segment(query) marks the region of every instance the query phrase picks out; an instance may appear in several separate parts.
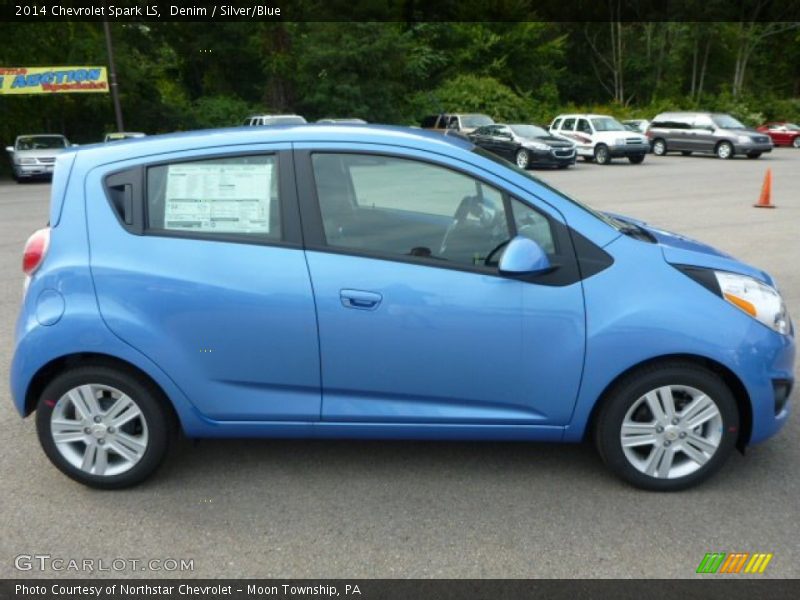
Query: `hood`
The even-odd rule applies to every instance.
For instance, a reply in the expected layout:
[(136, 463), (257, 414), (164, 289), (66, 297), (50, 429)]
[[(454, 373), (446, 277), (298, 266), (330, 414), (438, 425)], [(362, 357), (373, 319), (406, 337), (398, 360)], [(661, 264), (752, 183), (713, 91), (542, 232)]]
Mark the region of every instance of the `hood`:
[(679, 234), (654, 227), (646, 223), (629, 217), (612, 213), (604, 213), (618, 220), (636, 225), (644, 229), (654, 238), (661, 248), (664, 258), (668, 263), (678, 265), (686, 265), (744, 274), (774, 286), (775, 282), (766, 272), (742, 262), (731, 256), (707, 244), (700, 242)]
[(532, 138), (519, 138), (523, 145), (536, 142), (543, 143), (555, 148), (570, 148), (575, 145), (573, 143), (552, 135), (545, 136), (540, 136)]
[(52, 149), (26, 150), (15, 150), (13, 154), (14, 158), (43, 158), (54, 157), (68, 149), (66, 148), (54, 148)]

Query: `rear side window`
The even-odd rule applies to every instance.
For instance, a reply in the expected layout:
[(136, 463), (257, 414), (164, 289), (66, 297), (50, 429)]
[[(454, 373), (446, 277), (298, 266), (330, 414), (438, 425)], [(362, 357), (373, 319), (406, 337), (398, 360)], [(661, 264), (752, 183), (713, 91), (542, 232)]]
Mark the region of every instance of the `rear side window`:
[(197, 237), (223, 235), (240, 235), (276, 240), (281, 240), (281, 227), (277, 164), (275, 155), (256, 155), (174, 163), (148, 167), (147, 172), (146, 229), (155, 232), (189, 233)]
[(568, 118), (566, 119), (565, 119), (561, 128), (563, 130), (565, 130), (570, 131), (574, 129), (576, 119), (574, 118)]

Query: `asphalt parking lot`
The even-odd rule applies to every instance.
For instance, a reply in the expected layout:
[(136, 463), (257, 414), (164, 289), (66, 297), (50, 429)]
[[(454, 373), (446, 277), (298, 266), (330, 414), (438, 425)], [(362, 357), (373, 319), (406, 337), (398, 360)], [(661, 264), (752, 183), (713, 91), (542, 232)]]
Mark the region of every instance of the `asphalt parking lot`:
[[(13, 327), (22, 290), (21, 253), (26, 236), (46, 222), (49, 184), (0, 183), (0, 438), (4, 446), (0, 459), (0, 577), (54, 576), (59, 573), (15, 570), (14, 558), (21, 554), (46, 554), (67, 559), (194, 559), (194, 571), (188, 573), (123, 571), (97, 575), (219, 577), (637, 577), (690, 578), (706, 552), (767, 552), (775, 554), (764, 577), (800, 577), (800, 418), (796, 415), (778, 436), (742, 456), (736, 453), (721, 472), (699, 488), (676, 494), (647, 493), (630, 488), (609, 475), (589, 445), (311, 441), (182, 441), (156, 476), (137, 488), (120, 492), (94, 492), (66, 478), (51, 466), (38, 446), (33, 419), (20, 420), (12, 405), (6, 383), (13, 345)], [(597, 208), (626, 214), (705, 241), (770, 272), (777, 280), (797, 324), (800, 315), (800, 151), (781, 148), (759, 160), (648, 156), (643, 166), (620, 160), (604, 167), (581, 162), (567, 171), (536, 171), (542, 179)], [(774, 210), (753, 209), (767, 168), (772, 168)]]

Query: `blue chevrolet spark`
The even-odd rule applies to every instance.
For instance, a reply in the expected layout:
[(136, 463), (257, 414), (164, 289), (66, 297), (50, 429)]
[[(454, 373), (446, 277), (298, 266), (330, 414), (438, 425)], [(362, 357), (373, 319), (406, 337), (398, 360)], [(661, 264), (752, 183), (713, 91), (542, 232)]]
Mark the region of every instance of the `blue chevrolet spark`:
[(190, 437), (381, 438), (593, 442), (610, 470), (637, 487), (673, 491), (697, 484), (719, 469), (732, 450), (772, 437), (787, 420), (793, 379), (794, 331), (772, 277), (704, 245), (626, 218), (598, 213), (466, 141), (399, 127), (300, 126), (207, 131), (156, 137), (67, 152), (58, 159), (53, 183), (49, 226), (32, 234), (24, 250), (26, 293), (17, 326), (10, 387), (21, 415), (35, 412), (40, 445), (56, 467), (75, 480), (98, 488), (118, 488), (141, 482), (159, 466), (177, 427)]

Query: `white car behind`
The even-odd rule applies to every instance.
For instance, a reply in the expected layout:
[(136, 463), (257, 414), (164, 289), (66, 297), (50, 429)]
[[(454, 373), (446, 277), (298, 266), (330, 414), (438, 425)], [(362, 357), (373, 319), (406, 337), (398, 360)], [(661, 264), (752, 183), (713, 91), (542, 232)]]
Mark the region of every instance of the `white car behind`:
[(556, 117), (550, 125), (550, 132), (554, 135), (570, 141), (576, 144), (577, 154), (587, 161), (595, 161), (599, 164), (608, 164), (614, 158), (626, 157), (632, 164), (639, 164), (643, 162), (646, 154), (650, 151), (649, 141), (645, 135), (629, 131), (618, 121), (611, 116), (595, 114), (564, 114)]

